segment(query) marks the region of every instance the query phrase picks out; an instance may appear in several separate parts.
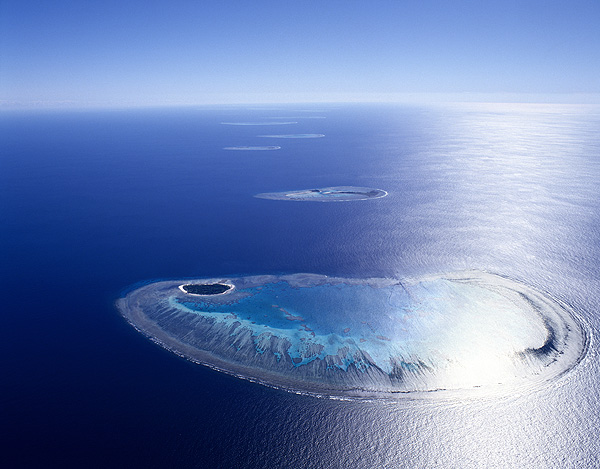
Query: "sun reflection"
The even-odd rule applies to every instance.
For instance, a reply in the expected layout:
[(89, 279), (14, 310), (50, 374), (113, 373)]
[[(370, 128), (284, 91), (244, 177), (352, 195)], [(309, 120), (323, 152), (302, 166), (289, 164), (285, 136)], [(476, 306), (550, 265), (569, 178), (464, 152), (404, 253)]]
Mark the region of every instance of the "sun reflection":
[(455, 387), (473, 387), (494, 384), (501, 384), (508, 381), (515, 376), (515, 368), (510, 356), (501, 353), (489, 347), (485, 347), (474, 351), (468, 355), (461, 357), (448, 368), (449, 379), (455, 382)]

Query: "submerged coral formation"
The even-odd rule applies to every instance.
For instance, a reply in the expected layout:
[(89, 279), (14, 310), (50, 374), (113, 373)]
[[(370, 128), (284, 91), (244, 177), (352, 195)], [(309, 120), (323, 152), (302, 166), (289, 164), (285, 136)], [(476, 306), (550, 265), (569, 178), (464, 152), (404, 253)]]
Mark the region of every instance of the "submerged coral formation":
[(310, 392), (359, 396), (380, 396), (403, 392), (461, 388), (518, 381), (541, 382), (561, 374), (579, 360), (585, 343), (583, 329), (563, 305), (517, 282), (483, 272), (470, 272), (415, 280), (334, 278), (309, 274), (195, 280), (182, 285), (182, 281), (163, 281), (149, 284), (130, 292), (118, 301), (120, 312), (138, 329), (165, 347), (190, 359), (230, 373), (284, 388)]

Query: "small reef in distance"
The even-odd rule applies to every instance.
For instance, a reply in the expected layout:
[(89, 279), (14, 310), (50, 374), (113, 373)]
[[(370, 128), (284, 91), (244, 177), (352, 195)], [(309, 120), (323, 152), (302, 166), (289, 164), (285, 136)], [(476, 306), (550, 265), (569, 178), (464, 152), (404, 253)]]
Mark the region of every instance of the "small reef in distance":
[(296, 124), (299, 122), (291, 121), (264, 121), (260, 122), (221, 122), (222, 125), (246, 126), (262, 126), (281, 125), (285, 125)]
[(282, 148), (279, 146), (233, 146), (231, 147), (224, 147), (224, 150), (245, 151), (261, 151), (278, 150)]
[(268, 138), (273, 138), (294, 139), (302, 139), (321, 138), (326, 136), (323, 134), (281, 134), (279, 135), (259, 135), (259, 137)]
[(587, 337), (582, 324), (567, 306), (519, 282), (484, 272), (468, 271), (413, 279), (358, 278), (337, 278), (314, 274), (268, 275), (211, 279), (159, 281), (141, 286), (117, 300), (117, 307), (129, 323), (153, 341), (187, 359), (236, 376), (282, 389), (309, 394), (358, 398), (395, 397), (439, 390), (461, 390), (502, 385), (505, 392), (524, 392), (563, 375), (580, 361), (587, 347)]
[(373, 199), (385, 197), (388, 193), (384, 190), (364, 187), (346, 186), (335, 186), (331, 187), (279, 192), (261, 193), (254, 196), (262, 199), (281, 200), (304, 201), (317, 202), (337, 202), (361, 200)]

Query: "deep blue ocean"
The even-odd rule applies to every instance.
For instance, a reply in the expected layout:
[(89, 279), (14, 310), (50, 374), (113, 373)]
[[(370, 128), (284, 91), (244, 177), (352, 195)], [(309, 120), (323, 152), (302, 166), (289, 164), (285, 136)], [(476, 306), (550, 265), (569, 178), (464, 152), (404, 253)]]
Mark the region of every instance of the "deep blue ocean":
[[(0, 259), (2, 376), (0, 383), (1, 467), (182, 467), (231, 468), (518, 467), (598, 467), (600, 463), (600, 370), (597, 339), (600, 323), (600, 108), (591, 106), (506, 104), (466, 104), (438, 106), (322, 105), (87, 111), (5, 111), (0, 116)], [(541, 389), (508, 397), (418, 397), (392, 401), (347, 401), (298, 395), (235, 378), (184, 360), (149, 341), (121, 318), (113, 302), (138, 282), (162, 279), (308, 272), (343, 277), (407, 277), (481, 269), (520, 281), (571, 306), (590, 338), (587, 353), (574, 369)], [(383, 199), (334, 203), (319, 203), (257, 199), (254, 194), (331, 186), (375, 187), (389, 192)], [(227, 146), (282, 146), (279, 150), (231, 151)], [(323, 138), (266, 138), (277, 134), (325, 134)], [(284, 125), (228, 125), (222, 123), (292, 122)]]

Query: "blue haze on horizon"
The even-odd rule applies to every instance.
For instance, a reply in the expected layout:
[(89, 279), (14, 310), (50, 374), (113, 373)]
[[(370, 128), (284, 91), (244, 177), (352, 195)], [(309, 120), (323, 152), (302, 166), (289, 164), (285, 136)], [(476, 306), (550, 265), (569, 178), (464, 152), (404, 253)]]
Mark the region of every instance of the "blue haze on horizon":
[(595, 0), (555, 1), (534, 0), (493, 2), (425, 0), (421, 2), (377, 1), (276, 1), (242, 2), (227, 0), (212, 2), (103, 1), (99, 2), (4, 0), (0, 4), (0, 107), (108, 106), (136, 106), (239, 103), (355, 101), (388, 101), (425, 98), (429, 95), (470, 100), (482, 99), (578, 102), (600, 102), (600, 2)]

